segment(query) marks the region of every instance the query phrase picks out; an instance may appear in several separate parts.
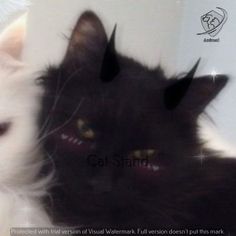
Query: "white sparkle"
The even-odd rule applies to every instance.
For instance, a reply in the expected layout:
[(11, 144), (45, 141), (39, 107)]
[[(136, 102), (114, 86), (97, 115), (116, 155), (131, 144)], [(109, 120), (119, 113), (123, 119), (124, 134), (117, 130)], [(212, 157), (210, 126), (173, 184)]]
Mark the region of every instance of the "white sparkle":
[(211, 73), (212, 79), (214, 83), (216, 78), (216, 77), (218, 73), (217, 74), (216, 70), (213, 69)]
[(195, 157), (199, 159), (200, 159), (201, 163), (201, 165), (202, 165), (204, 161), (207, 156), (201, 151), (198, 155), (194, 156)]

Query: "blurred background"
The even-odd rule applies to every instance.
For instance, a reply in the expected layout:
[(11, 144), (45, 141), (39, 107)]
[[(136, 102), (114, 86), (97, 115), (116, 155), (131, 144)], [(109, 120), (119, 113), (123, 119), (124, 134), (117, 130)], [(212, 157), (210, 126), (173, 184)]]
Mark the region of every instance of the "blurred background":
[[(208, 112), (215, 122), (205, 126), (203, 135), (215, 140), (212, 144), (219, 145), (225, 140), (233, 149), (236, 142), (236, 99), (236, 67), (235, 63), (236, 55), (236, 47), (235, 43), (236, 29), (235, 25), (236, 19), (236, 0), (230, 0), (118, 0), (12, 0), (0, 0), (0, 30), (2, 30), (22, 13), (28, 11), (27, 33), (24, 56), (25, 61), (39, 71), (43, 70), (46, 65), (59, 63), (65, 52), (67, 44), (66, 36), (69, 36), (77, 19), (82, 12), (89, 9), (97, 13), (104, 23), (108, 36), (117, 22), (117, 50), (151, 67), (161, 64), (168, 76), (177, 75), (189, 70), (200, 56), (201, 63), (197, 72), (198, 75), (207, 74), (228, 74), (231, 79), (225, 90), (208, 109)], [(213, 10), (222, 15), (224, 14), (217, 7), (225, 9), (227, 13), (227, 20), (218, 35), (213, 37), (220, 42), (204, 42), (204, 38), (211, 38), (209, 34), (196, 35), (204, 31), (201, 21), (201, 16)]]

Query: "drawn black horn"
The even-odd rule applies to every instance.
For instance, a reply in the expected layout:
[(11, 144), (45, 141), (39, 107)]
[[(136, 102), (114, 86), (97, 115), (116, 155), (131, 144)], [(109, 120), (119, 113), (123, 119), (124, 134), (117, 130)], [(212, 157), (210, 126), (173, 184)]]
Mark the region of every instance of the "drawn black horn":
[(105, 51), (101, 68), (100, 79), (104, 82), (109, 82), (113, 80), (117, 75), (119, 73), (120, 69), (116, 52), (115, 47), (115, 37), (117, 25), (115, 25), (110, 39), (108, 43)]
[(172, 84), (166, 88), (164, 95), (164, 101), (165, 105), (168, 110), (172, 110), (176, 108), (180, 103), (186, 94), (191, 84), (197, 69), (200, 62), (200, 57), (193, 67), (182, 80), (178, 80), (173, 84)]
[(186, 78), (188, 78), (193, 79), (195, 74), (200, 62), (201, 58), (200, 57), (193, 67), (188, 73), (186, 76)]

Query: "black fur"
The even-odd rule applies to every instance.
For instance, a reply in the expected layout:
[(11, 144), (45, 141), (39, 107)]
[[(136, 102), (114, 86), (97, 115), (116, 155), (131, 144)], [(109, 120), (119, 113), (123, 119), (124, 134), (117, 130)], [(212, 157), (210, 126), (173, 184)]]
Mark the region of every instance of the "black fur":
[[(44, 134), (45, 138), (45, 148), (52, 156), (56, 170), (57, 183), (51, 190), (52, 201), (48, 205), (56, 223), (60, 222), (66, 225), (77, 225), (93, 227), (105, 227), (112, 226), (120, 228), (129, 227), (142, 227), (186, 229), (184, 228), (223, 229), (236, 235), (236, 161), (228, 158), (220, 159), (215, 152), (204, 149), (197, 135), (198, 128), (197, 119), (204, 109), (226, 84), (228, 78), (223, 75), (217, 75), (214, 82), (210, 75), (192, 79), (194, 73), (190, 73), (184, 78), (173, 78), (167, 79), (160, 67), (150, 69), (131, 59), (121, 55), (114, 51), (119, 65), (119, 73), (105, 83), (101, 79), (101, 69), (104, 64), (104, 55), (108, 42), (104, 28), (98, 17), (94, 13), (86, 11), (79, 19), (71, 36), (67, 52), (61, 64), (57, 66), (50, 67), (43, 76), (46, 90), (41, 121), (47, 128)], [(137, 160), (135, 155), (130, 153), (136, 150), (141, 150), (142, 165), (151, 164), (150, 171), (147, 167), (138, 167), (141, 161), (130, 163)], [(155, 150), (152, 158), (144, 153), (151, 149)], [(84, 122), (88, 122), (89, 127), (82, 127), (80, 131), (78, 127), (83, 126)], [(203, 160), (198, 159), (199, 154), (206, 156)], [(191, 80), (187, 87), (184, 85), (186, 80)], [(83, 132), (87, 132), (86, 138), (81, 138)], [(82, 141), (82, 145), (72, 144)], [(100, 162), (95, 168), (95, 160)], [(177, 103), (172, 99), (178, 99)], [(180, 94), (181, 98), (175, 96)]]

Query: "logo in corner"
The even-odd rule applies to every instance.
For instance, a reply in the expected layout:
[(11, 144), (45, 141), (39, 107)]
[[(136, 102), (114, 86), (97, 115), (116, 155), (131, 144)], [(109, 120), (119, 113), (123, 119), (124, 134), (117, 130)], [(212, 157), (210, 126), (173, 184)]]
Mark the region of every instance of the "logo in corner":
[(201, 23), (204, 30), (204, 32), (196, 34), (199, 35), (203, 35), (207, 34), (211, 37), (214, 37), (219, 34), (219, 33), (226, 22), (228, 18), (228, 14), (226, 10), (220, 7), (216, 7), (221, 11), (220, 13), (214, 10), (212, 10), (201, 16)]

